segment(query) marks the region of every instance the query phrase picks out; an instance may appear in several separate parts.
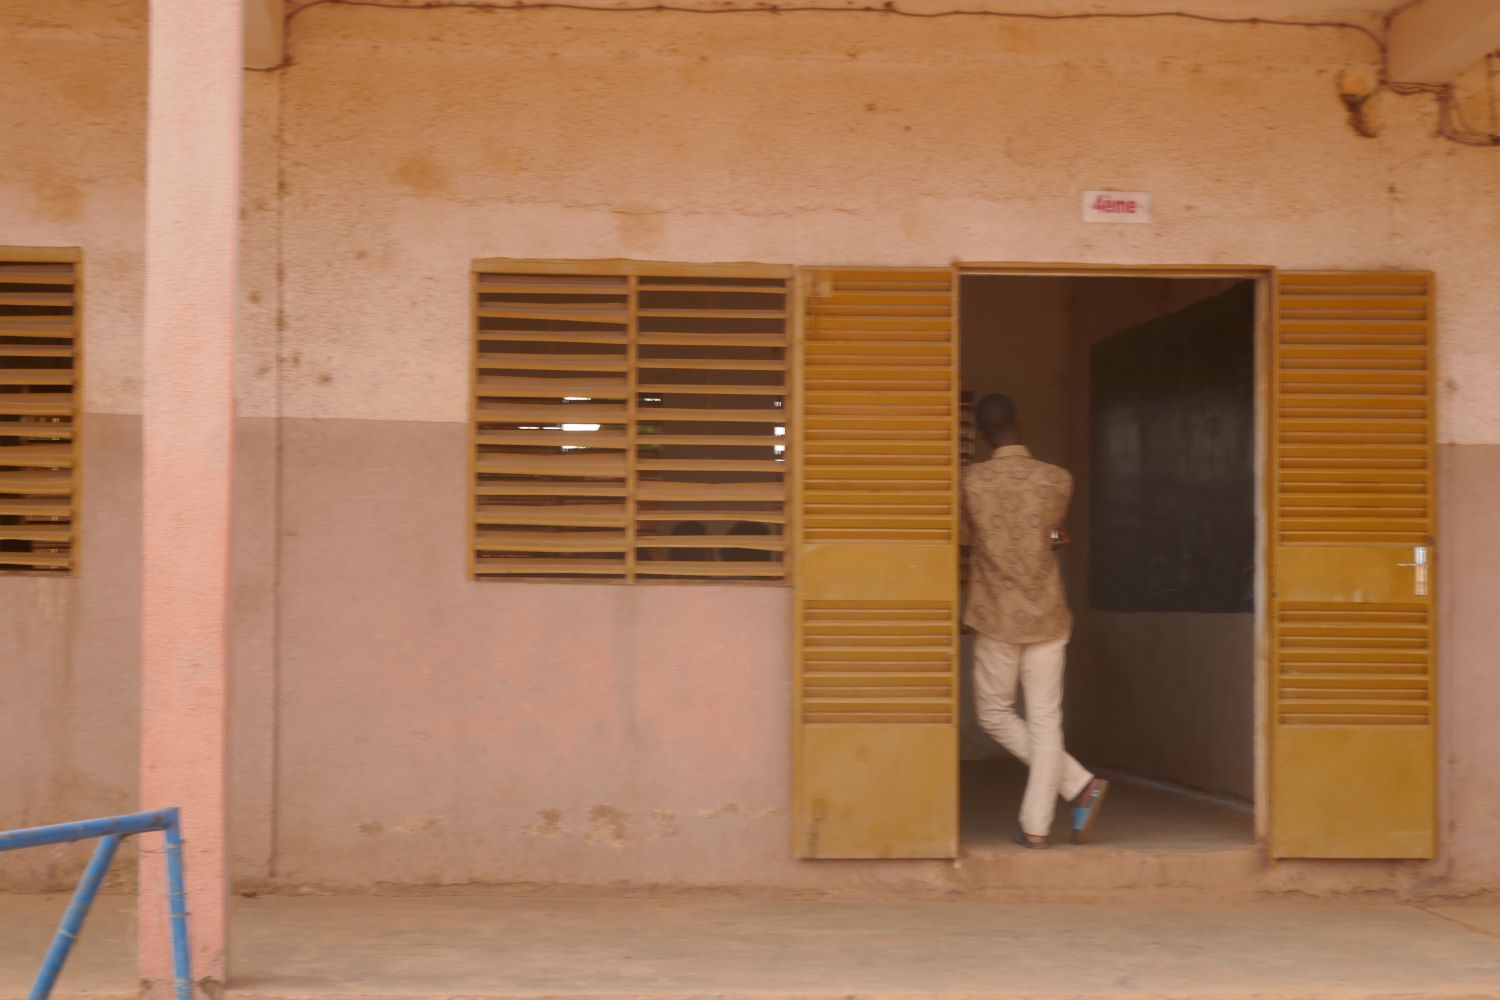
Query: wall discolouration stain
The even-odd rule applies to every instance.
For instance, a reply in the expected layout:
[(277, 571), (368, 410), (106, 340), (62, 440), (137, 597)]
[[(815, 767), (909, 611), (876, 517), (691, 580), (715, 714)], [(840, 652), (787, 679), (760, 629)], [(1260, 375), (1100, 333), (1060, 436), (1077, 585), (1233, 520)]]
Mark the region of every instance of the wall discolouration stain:
[[(372, 869), (396, 884), (488, 881), (813, 886), (830, 870), (791, 862), (782, 810), (790, 795), (789, 605), (784, 591), (731, 587), (640, 588), (620, 614), (625, 588), (468, 584), (460, 519), (468, 442), (469, 260), (489, 256), (923, 265), (963, 260), (1270, 263), (1299, 268), (1430, 267), (1442, 289), (1438, 364), (1465, 384), (1442, 414), (1442, 440), (1474, 444), (1472, 506), (1457, 537), (1496, 537), (1491, 509), (1500, 427), (1500, 361), (1491, 336), (1500, 296), (1486, 266), (1498, 243), (1500, 190), (1494, 150), (1465, 150), (1435, 140), (1429, 100), (1384, 101), (1380, 139), (1352, 136), (1326, 70), (1377, 63), (1367, 41), (1338, 34), (1222, 26), (1084, 21), (990, 30), (984, 21), (834, 14), (724, 17), (555, 11), (490, 16), (330, 6), (298, 23), (296, 71), (247, 79), (275, 111), (247, 120), (248, 264), (273, 256), (276, 286), (243, 330), (281, 364), (270, 546), (276, 553), (277, 884), (368, 885)], [(17, 144), (0, 159), (0, 214), (30, 243), (86, 248), (89, 413), (138, 413), (146, 3), (26, 1), (27, 16), (1, 12), (0, 123)], [(41, 749), (0, 779), (0, 826), (109, 812), (108, 787), (135, 801), (137, 495), (134, 447), (103, 427), (86, 432), (85, 577), (52, 582), (68, 614), (38, 616), (40, 581), (0, 580), (0, 645), (38, 664), (0, 698), (0, 730)], [(1500, 854), (1476, 812), (1497, 698), (1485, 672), (1495, 561), (1487, 551), (1465, 578), (1443, 675), (1469, 687), (1446, 715), (1445, 738), (1462, 738), (1448, 793), (1471, 829), (1453, 868), (1500, 878)], [(1161, 221), (1152, 227), (1085, 227), (1077, 217), (1078, 191), (1096, 187), (1156, 190)], [(386, 829), (353, 835), (370, 816), (424, 817), (392, 851)], [(87, 739), (43, 725), (49, 718), (76, 718)], [(240, 818), (254, 838), (270, 839), (265, 815)], [(516, 698), (491, 698), (499, 663)], [(58, 784), (68, 771), (96, 776), (89, 788)], [(441, 686), (413, 665), (442, 662)]]
[(584, 839), (591, 843), (606, 843), (618, 847), (623, 846), (632, 839), (629, 815), (612, 805), (598, 805), (591, 808), (588, 813), (588, 831)]
[(526, 829), (526, 834), (531, 836), (552, 837), (561, 837), (566, 835), (566, 831), (563, 826), (564, 811), (556, 809), (545, 809), (538, 813), (539, 821), (534, 825)]
[(63, 223), (72, 223), (78, 221), (81, 215), (84, 196), (82, 188), (76, 183), (58, 178), (47, 178), (38, 182), (34, 188), (34, 202), (37, 213), (52, 222)]
[(649, 256), (657, 252), (662, 245), (666, 227), (666, 216), (662, 211), (650, 208), (622, 208), (615, 211), (614, 217), (619, 233), (619, 239), (626, 253), (644, 256)]
[[(560, 839), (569, 838), (590, 844), (605, 845), (618, 848), (680, 838), (684, 833), (679, 811), (670, 809), (653, 809), (645, 811), (638, 816), (610, 805), (597, 805), (585, 811), (585, 825), (580, 829), (568, 829), (565, 811), (558, 809), (547, 809), (539, 812), (537, 821), (522, 831), (526, 836)], [(718, 818), (723, 814), (717, 810), (698, 810), (698, 818)], [(769, 815), (777, 810), (766, 810)]]
[(669, 810), (652, 810), (650, 814), (652, 825), (652, 836), (658, 839), (668, 839), (677, 837), (680, 833), (677, 812)]
[(440, 192), (448, 186), (448, 179), (445, 171), (428, 159), (421, 157), (413, 156), (402, 161), (395, 171), (395, 177), (397, 181), (412, 192), (426, 194)]
[(410, 819), (393, 828), (392, 832), (400, 834), (408, 834), (428, 831), (449, 825), (449, 818), (442, 816), (427, 816)]
[(72, 109), (83, 115), (97, 118), (129, 110), (136, 99), (136, 95), (130, 92), (128, 79), (122, 79), (116, 67), (105, 67), (78, 69), (69, 73), (59, 85), (58, 92)]

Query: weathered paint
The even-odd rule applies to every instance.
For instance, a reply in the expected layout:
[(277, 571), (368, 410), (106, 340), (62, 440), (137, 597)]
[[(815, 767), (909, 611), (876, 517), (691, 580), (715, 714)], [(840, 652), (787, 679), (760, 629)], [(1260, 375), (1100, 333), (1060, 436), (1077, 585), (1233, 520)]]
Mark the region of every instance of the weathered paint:
[(432, 524), (463, 523), (465, 428), (447, 424), (293, 419), (284, 424), (281, 568), (277, 879), (292, 883), (552, 881), (565, 869), (571, 882), (756, 880), (757, 868), (785, 854), (790, 745), (789, 594), (779, 587), (530, 585), (465, 581), (463, 533), (433, 533)]
[[(257, 514), (241, 522), (236, 613), (236, 861), (243, 875), (274, 886), (515, 881), (828, 886), (911, 879), (915, 870), (795, 866), (787, 860), (787, 595), (777, 588), (538, 586), (464, 583), (461, 556), (468, 260), (490, 255), (933, 265), (958, 259), (1268, 263), (1291, 267), (1426, 267), (1438, 273), (1445, 482), (1442, 564), (1445, 622), (1444, 810), (1454, 825), (1443, 862), (1426, 868), (1284, 866), (1273, 876), (1289, 889), (1352, 884), (1500, 884), (1495, 808), (1484, 752), (1500, 689), (1487, 664), (1497, 564), (1481, 543), (1500, 534), (1490, 499), (1500, 463), (1500, 355), (1489, 336), (1500, 298), (1488, 265), (1500, 243), (1498, 154), (1437, 141), (1430, 99), (1381, 96), (1372, 104), (1380, 138), (1360, 139), (1347, 125), (1336, 82), (1342, 69), (1372, 70), (1374, 48), (1354, 33), (1176, 23), (927, 21), (870, 14), (700, 16), (539, 11), (511, 14), (324, 8), (297, 19), (289, 70), (249, 76), (241, 388), (254, 450), (239, 487)], [(85, 247), (88, 417), (138, 413), (144, 81), (143, 0), (20, 0), (5, 7), (5, 158), (0, 163), (0, 240)], [(90, 439), (82, 572), (71, 582), (1, 579), (0, 630), (28, 665), (27, 697), (0, 702), (0, 722), (49, 717), (65, 728), (1, 779), (8, 811), (97, 813), (133, 797), (135, 592), (128, 556), (137, 544), (130, 449)], [(1078, 191), (1100, 187), (1153, 191), (1152, 226), (1087, 226), (1078, 219)], [(106, 679), (97, 701), (72, 693), (69, 676)], [(41, 866), (13, 872), (13, 885), (53, 878)]]

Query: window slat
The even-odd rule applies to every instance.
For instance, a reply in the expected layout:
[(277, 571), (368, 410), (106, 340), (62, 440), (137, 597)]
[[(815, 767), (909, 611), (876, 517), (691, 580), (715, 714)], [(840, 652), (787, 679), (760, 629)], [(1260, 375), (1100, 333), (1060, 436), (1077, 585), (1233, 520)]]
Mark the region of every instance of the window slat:
[(24, 393), (0, 393), (0, 418), (9, 417), (38, 416), (72, 417), (74, 398), (71, 394), (63, 393), (30, 394)]
[[(30, 444), (26, 445), (0, 446), (0, 466), (29, 467), (37, 467), (58, 469), (71, 467), (73, 463), (73, 450), (70, 444)], [(0, 428), (0, 437), (6, 436)]]

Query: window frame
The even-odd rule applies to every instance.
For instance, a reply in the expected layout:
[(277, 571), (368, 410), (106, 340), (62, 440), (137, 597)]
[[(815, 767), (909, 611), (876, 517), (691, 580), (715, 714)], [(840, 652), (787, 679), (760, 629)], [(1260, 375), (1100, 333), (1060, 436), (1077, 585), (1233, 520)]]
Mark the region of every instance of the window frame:
[[(794, 580), (793, 521), (797, 507), (794, 444), (798, 439), (794, 425), (803, 306), (800, 271), (795, 265), (752, 262), (720, 262), (700, 263), (619, 258), (597, 259), (563, 259), (484, 257), (471, 260), (468, 308), (470, 321), (469, 356), (466, 540), (466, 576), (472, 582), (673, 586), (696, 585), (791, 588)], [(621, 576), (588, 577), (482, 573), (479, 558), (479, 416), (481, 364), (480, 277), (487, 274), (622, 278), (630, 280), (628, 302), (631, 314), (627, 335), (627, 377), (633, 390), (640, 366), (637, 355), (637, 281), (642, 278), (725, 279), (771, 280), (785, 282), (785, 303), (783, 360), (786, 463), (781, 476), (782, 551), (778, 574), (755, 577), (725, 576), (642, 576), (635, 571), (636, 558), (627, 557)], [(629, 489), (635, 479), (638, 448), (631, 430), (631, 444), (627, 449), (626, 526), (627, 554), (636, 549), (638, 490)], [(632, 427), (637, 421), (637, 393), (628, 398), (626, 419)]]

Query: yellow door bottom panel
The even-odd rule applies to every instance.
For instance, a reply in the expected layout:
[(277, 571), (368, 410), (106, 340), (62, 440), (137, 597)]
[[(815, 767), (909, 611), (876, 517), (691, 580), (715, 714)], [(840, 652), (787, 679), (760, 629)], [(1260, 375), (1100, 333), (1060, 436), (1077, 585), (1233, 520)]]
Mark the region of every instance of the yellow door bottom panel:
[(802, 732), (802, 770), (794, 809), (798, 856), (806, 858), (947, 858), (956, 856), (958, 823), (956, 789), (958, 761), (956, 731), (952, 725), (811, 725)]
[(1276, 826), (1272, 853), (1281, 858), (1432, 858), (1435, 845), (1431, 788), (1434, 765), (1431, 731), (1424, 725), (1411, 725), (1406, 732), (1392, 727), (1316, 727), (1284, 726), (1279, 730), (1274, 752), (1273, 814), (1283, 818)]

